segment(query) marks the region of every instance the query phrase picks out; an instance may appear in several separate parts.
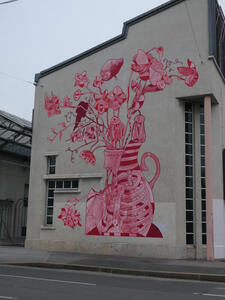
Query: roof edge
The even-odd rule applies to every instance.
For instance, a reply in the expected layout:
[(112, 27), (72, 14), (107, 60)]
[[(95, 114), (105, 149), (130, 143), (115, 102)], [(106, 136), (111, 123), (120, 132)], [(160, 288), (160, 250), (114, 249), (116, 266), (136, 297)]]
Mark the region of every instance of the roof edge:
[(87, 50), (73, 57), (53, 66), (44, 70), (39, 73), (36, 73), (34, 79), (35, 83), (38, 83), (39, 79), (48, 75), (67, 66), (87, 57), (108, 47), (116, 43), (125, 39), (126, 39), (128, 32), (129, 27), (146, 19), (165, 10), (187, 0), (171, 0), (146, 12), (123, 23), (122, 33), (119, 35), (102, 43)]

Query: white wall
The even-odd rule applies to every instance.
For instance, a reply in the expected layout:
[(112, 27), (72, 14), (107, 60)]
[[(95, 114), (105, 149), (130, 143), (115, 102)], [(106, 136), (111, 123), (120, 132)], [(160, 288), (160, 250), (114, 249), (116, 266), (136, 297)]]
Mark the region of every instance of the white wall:
[(213, 219), (214, 225), (213, 223), (214, 229), (214, 258), (217, 259), (221, 258), (225, 258), (225, 201), (222, 199), (213, 199)]

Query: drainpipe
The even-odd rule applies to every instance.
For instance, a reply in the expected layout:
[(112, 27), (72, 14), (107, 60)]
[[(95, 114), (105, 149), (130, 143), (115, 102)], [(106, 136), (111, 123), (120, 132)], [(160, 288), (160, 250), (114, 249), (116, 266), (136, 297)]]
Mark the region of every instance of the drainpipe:
[(213, 214), (212, 191), (212, 150), (211, 127), (211, 97), (209, 96), (205, 96), (204, 99), (204, 111), (205, 117), (204, 115), (205, 135), (205, 158), (206, 180), (206, 221), (207, 243), (207, 260), (210, 261), (214, 260), (214, 251), (213, 228)]

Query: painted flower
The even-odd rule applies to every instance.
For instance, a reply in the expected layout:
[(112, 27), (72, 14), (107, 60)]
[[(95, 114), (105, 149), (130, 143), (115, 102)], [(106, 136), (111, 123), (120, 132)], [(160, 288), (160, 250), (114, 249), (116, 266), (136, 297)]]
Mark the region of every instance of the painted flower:
[(48, 97), (47, 93), (45, 96), (45, 102), (44, 106), (47, 111), (48, 111), (48, 115), (49, 117), (55, 114), (61, 114), (60, 105), (60, 101), (58, 97), (52, 92), (51, 93), (51, 97)]
[(131, 86), (132, 90), (136, 93), (142, 91), (142, 87), (140, 82), (138, 83), (134, 80), (131, 81)]
[(98, 112), (101, 115), (107, 111), (108, 111), (108, 109), (109, 95), (107, 90), (103, 90), (105, 91), (101, 94), (94, 94), (95, 103), (94, 107)]
[(133, 57), (133, 63), (131, 66), (132, 71), (137, 72), (138, 72), (141, 79), (145, 81), (147, 81), (149, 78), (149, 69), (150, 65), (149, 58), (149, 54), (145, 53), (142, 49), (139, 49), (137, 54)]
[(100, 88), (104, 81), (103, 80), (103, 79), (98, 76), (97, 75), (93, 83), (94, 88), (95, 87)]
[(75, 91), (73, 97), (74, 101), (78, 101), (83, 94), (80, 89), (79, 89)]
[(199, 75), (197, 71), (196, 72), (196, 67), (194, 63), (188, 59), (187, 61), (188, 67), (177, 67), (178, 72), (183, 75), (185, 76), (185, 80), (184, 78), (185, 84), (190, 87), (191, 87), (198, 81)]
[(88, 126), (85, 131), (84, 136), (84, 140), (87, 139), (95, 139), (95, 130), (94, 126)]
[(141, 49), (139, 49), (137, 54), (134, 56), (133, 61), (134, 62), (131, 66), (131, 68), (134, 72), (138, 72), (141, 80), (146, 81), (150, 80), (149, 81), (151, 86), (157, 86), (157, 90), (162, 90), (164, 89), (166, 85), (168, 85), (172, 83), (172, 79), (171, 78), (167, 73), (162, 62), (161, 62), (163, 55), (164, 50), (163, 47), (160, 47), (156, 48), (157, 54), (158, 52), (159, 59), (158, 59), (151, 54), (147, 52), (145, 52)]
[(105, 62), (100, 71), (100, 74), (103, 81), (108, 81), (112, 79), (114, 76), (116, 79), (116, 76), (119, 72), (122, 66), (124, 61), (123, 58), (119, 58), (121, 59), (109, 59), (109, 60)]
[(60, 219), (64, 222), (64, 226), (68, 226), (72, 228), (73, 228), (78, 225), (79, 226), (81, 227), (82, 226), (80, 222), (80, 215), (76, 209), (74, 205), (68, 206), (70, 205), (65, 205), (65, 207), (61, 209), (61, 212), (59, 216), (57, 217)]
[(121, 86), (115, 86), (113, 90), (109, 95), (108, 100), (109, 98), (109, 108), (112, 108), (114, 110), (119, 110), (121, 106), (126, 100), (127, 99), (125, 94), (121, 88), (119, 87)]
[(66, 107), (71, 108), (73, 106), (72, 102), (71, 102), (69, 97), (67, 95), (63, 100), (63, 106)]
[(151, 85), (156, 86), (160, 89), (158, 90), (162, 90), (164, 89), (166, 85), (168, 85), (172, 83), (172, 80), (168, 75), (162, 63), (155, 58), (153, 56), (150, 61), (151, 63), (149, 70), (149, 81)]
[(86, 74), (88, 73), (85, 71), (81, 72), (83, 73), (76, 73), (75, 76), (75, 81), (74, 86), (84, 87), (85, 86), (87, 87), (88, 86), (90, 81), (89, 80)]
[(95, 165), (96, 161), (96, 159), (93, 153), (94, 152), (92, 152), (89, 150), (83, 150), (82, 152), (81, 150), (80, 156), (79, 154), (80, 158), (81, 158), (87, 163), (92, 163), (90, 164)]
[(72, 132), (70, 136), (70, 137), (73, 143), (74, 142), (79, 141), (79, 142), (83, 141), (83, 137), (81, 129), (80, 128), (78, 129), (77, 130)]
[(100, 115), (101, 115), (107, 111), (108, 111), (108, 106), (107, 102), (104, 101), (104, 100), (100, 100), (96, 102), (94, 106), (94, 107), (98, 112)]

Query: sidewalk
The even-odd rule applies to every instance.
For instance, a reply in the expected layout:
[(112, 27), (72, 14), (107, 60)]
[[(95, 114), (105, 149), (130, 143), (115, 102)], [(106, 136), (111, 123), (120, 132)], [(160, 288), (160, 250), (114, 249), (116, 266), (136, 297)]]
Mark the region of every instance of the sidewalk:
[(65, 252), (47, 251), (27, 249), (20, 247), (10, 247), (0, 246), (0, 264), (13, 264), (27, 266), (51, 268), (55, 268), (79, 270), (103, 272), (141, 276), (149, 276), (169, 278), (216, 281), (221, 282), (225, 282), (225, 261), (221, 261), (217, 260), (213, 262), (190, 260), (179, 260), (159, 259), (136, 257), (115, 256), (109, 255), (101, 255), (78, 253)]

